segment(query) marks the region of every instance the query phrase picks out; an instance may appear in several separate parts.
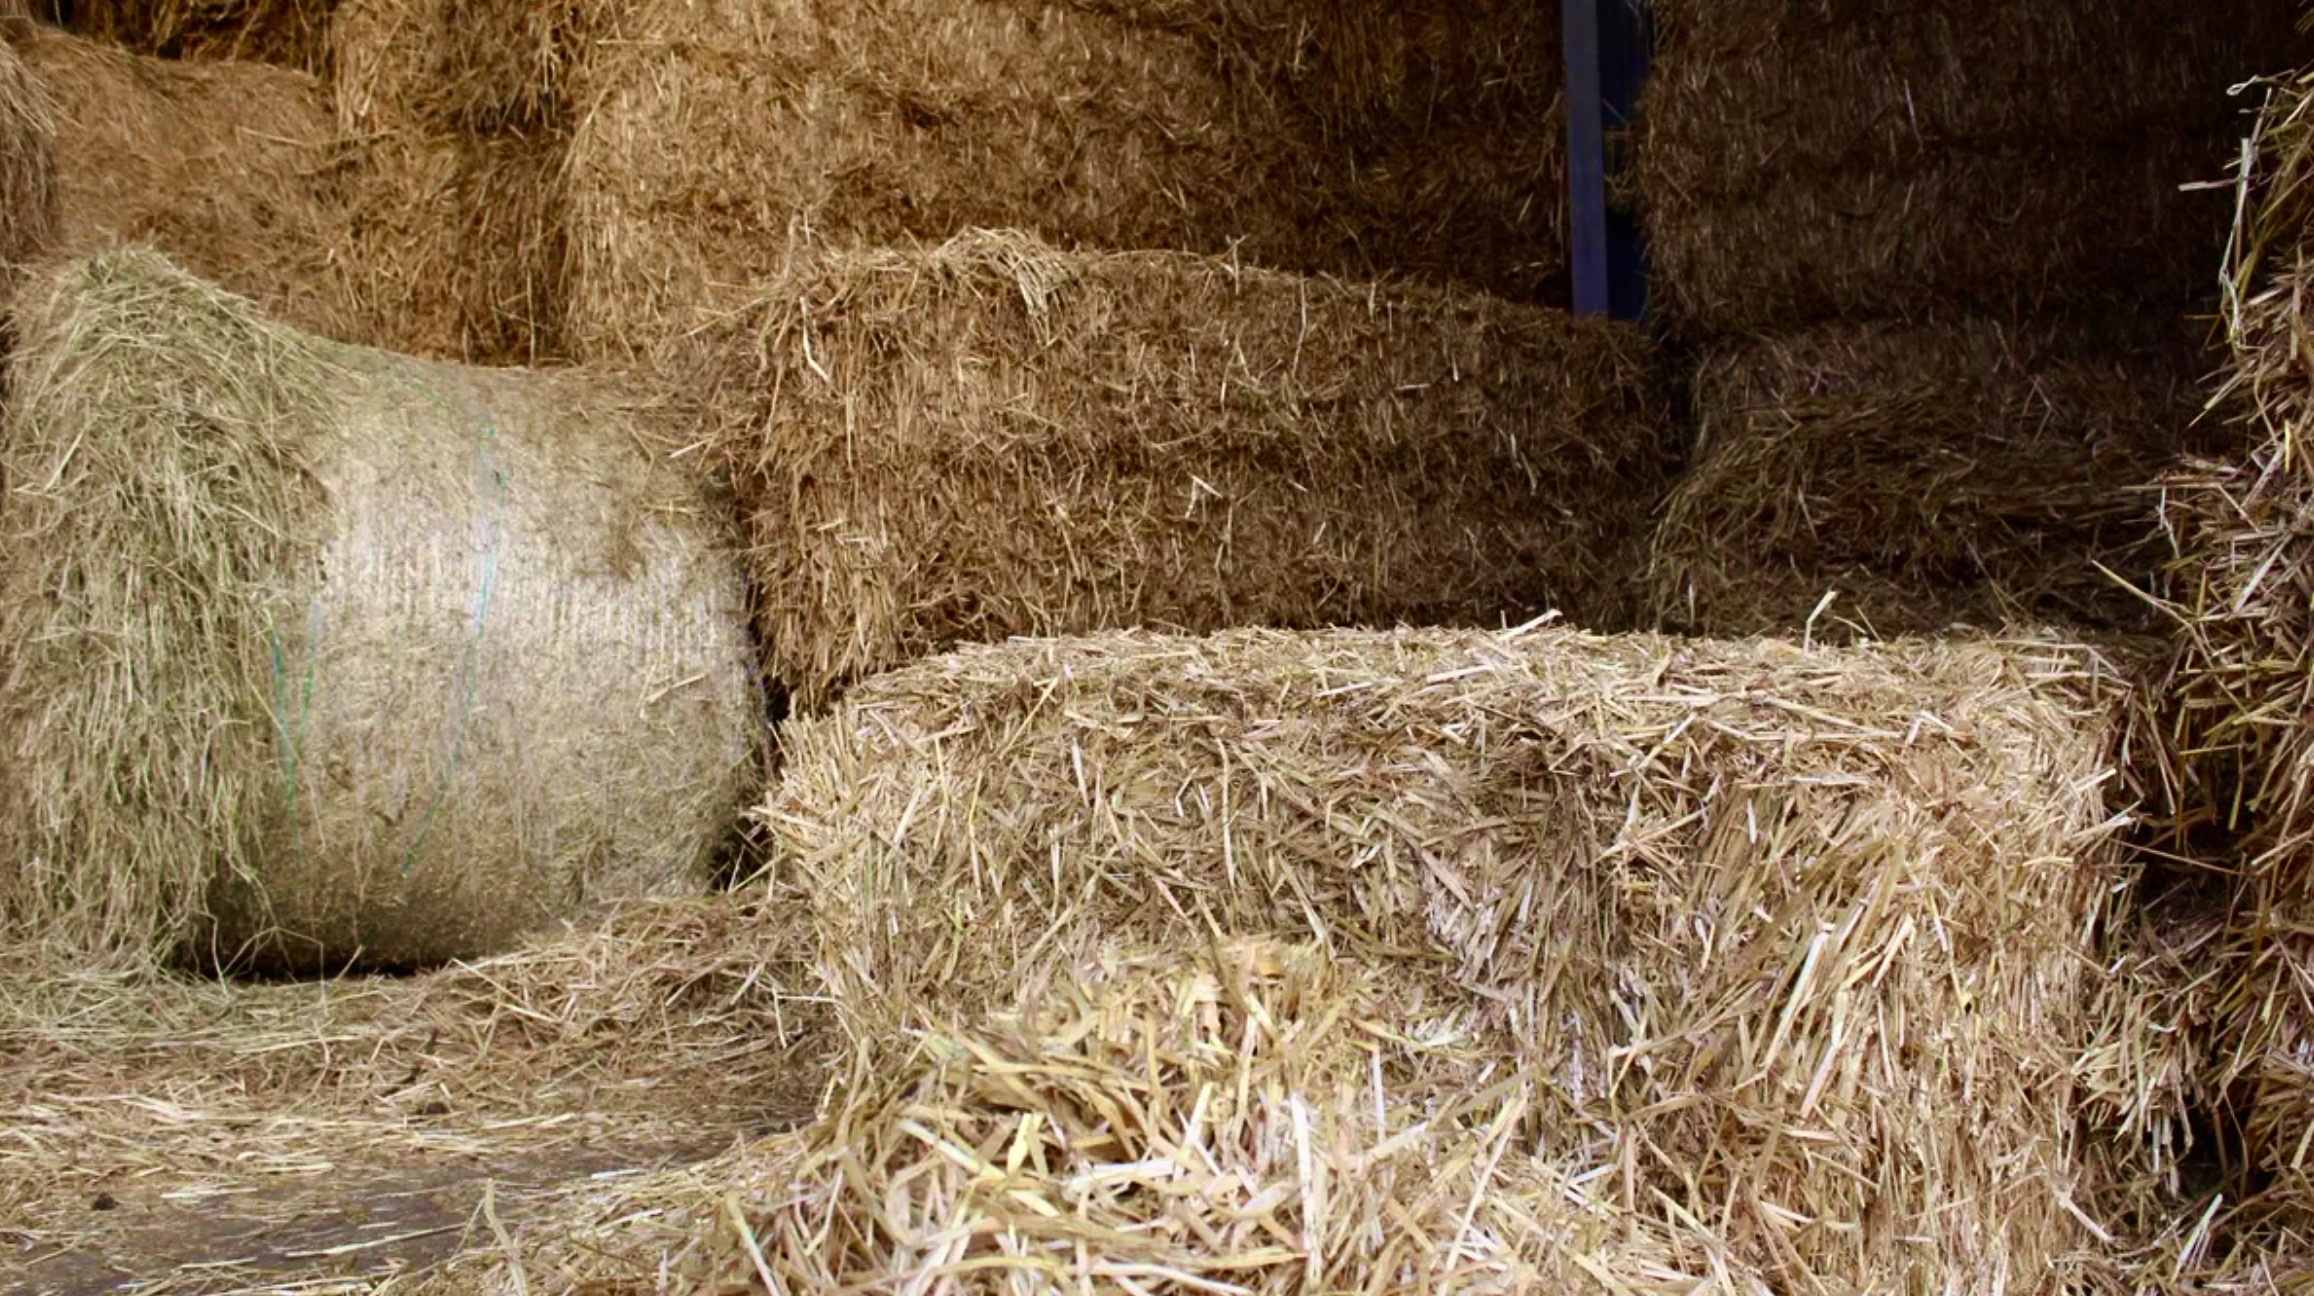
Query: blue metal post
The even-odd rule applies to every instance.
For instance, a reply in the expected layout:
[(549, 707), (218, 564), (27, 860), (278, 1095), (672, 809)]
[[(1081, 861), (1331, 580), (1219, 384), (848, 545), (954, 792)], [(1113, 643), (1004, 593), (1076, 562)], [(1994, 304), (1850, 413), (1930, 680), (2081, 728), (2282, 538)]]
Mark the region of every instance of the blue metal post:
[(1599, 0), (1562, 0), (1562, 42), (1565, 56), (1568, 151), (1569, 246), (1573, 310), (1579, 315), (1602, 316), (1611, 313), (1608, 222), (1605, 177), (1604, 97), (1602, 92)]

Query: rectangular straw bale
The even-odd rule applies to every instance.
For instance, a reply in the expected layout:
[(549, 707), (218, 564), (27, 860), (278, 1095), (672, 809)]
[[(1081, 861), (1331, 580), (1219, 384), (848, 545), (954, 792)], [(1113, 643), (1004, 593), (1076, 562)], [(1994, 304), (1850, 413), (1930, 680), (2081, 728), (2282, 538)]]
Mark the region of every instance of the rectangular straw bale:
[(1484, 1053), (1450, 1031), (1419, 1031), (1395, 980), (1371, 964), (1331, 962), (1304, 948), (1264, 939), (1193, 951), (1140, 952), (1076, 971), (1014, 1008), (966, 1017), (922, 1038), (903, 1066), (855, 1070), (814, 1125), (745, 1146), (698, 1166), (572, 1190), (467, 1270), (474, 1286), (502, 1292), (543, 1273), (576, 1290), (1081, 1292), (1221, 1292), (1263, 1296), (1355, 1292), (1767, 1291), (1701, 1224), (1666, 1229), (1617, 1209), (1618, 1186), (1529, 1156), (1521, 1128), (1533, 1099), (1523, 1076), (1487, 1073)]
[(1656, 40), (1640, 113), (1646, 138), (1634, 156), (1649, 194), (1694, 202), (1753, 194), (1842, 169), (1902, 169), (1958, 148), (2124, 144), (2149, 132), (2188, 131), (2222, 141), (2240, 134), (2239, 106), (2226, 92), (2252, 72), (2290, 65), (2295, 36), (2295, 0), (2213, 5), (2197, 0), (2059, 0), (2036, 4), (1988, 3), (1872, 5), (1827, 2), (1728, 3), (1724, 0), (1666, 0), (1653, 6)]
[(2231, 157), (2232, 136), (2166, 132), (2128, 142), (2075, 146), (2037, 144), (1942, 150), (1903, 166), (1849, 165), (1801, 172), (1744, 195), (1720, 198), (1684, 191), (1641, 192), (1642, 217), (1651, 251), (1651, 288), (1668, 324), (1682, 334), (1702, 338), (1779, 331), (1837, 319), (1934, 319), (1969, 313), (2096, 313), (2148, 309), (2173, 315), (2212, 295), (2230, 206), (2223, 192), (2180, 190), (2180, 186), (2222, 177)]
[(1174, 949), (1271, 932), (1398, 968), (1433, 997), (1460, 995), (1537, 1088), (1531, 1149), (1621, 1178), (1621, 1198), (1647, 1219), (1705, 1218), (1773, 1290), (2037, 1291), (2081, 1228), (2065, 1205), (2081, 1190), (2069, 1146), (2092, 938), (2114, 873), (2103, 784), (2122, 705), (2108, 669), (2088, 650), (2038, 642), (1958, 642), (1810, 651), (1783, 644), (1604, 638), (1546, 628), (1521, 632), (1231, 632), (1201, 640), (1129, 634), (969, 648), (862, 684), (833, 715), (786, 724), (786, 767), (763, 813), (786, 876), (815, 898), (823, 975), (854, 1036), (871, 1049), (897, 1026), (976, 1010), (1121, 941)]
[(2227, 944), (2208, 961), (2224, 978), (2212, 1083), (2242, 1102), (2248, 1141), (2236, 1170), (2246, 1183), (2269, 1178), (2279, 1207), (2301, 1231), (2314, 1226), (2314, 1088), (2307, 1084), (2308, 1039), (2314, 1039), (2314, 730), (2306, 721), (2314, 712), (2314, 477), (2303, 442), (2314, 407), (2314, 375), (2305, 363), (2314, 339), (2306, 302), (2314, 281), (2314, 206), (2306, 186), (2314, 171), (2314, 73), (2273, 84), (2243, 179), (2242, 220), (2233, 244), (2223, 409), (2241, 423), (2244, 444), (2231, 454), (2177, 474), (2167, 484), (2163, 522), (2178, 547), (2167, 590), (2181, 626), (2175, 656), (2158, 690), (2169, 813), (2183, 838), (2217, 836), (2229, 842), (2234, 885), (2226, 898)]
[[(577, 335), (590, 355), (692, 327), (710, 287), (776, 273), (797, 230), (865, 241), (947, 237), (974, 226), (1032, 227), (1061, 245), (1230, 252), (1250, 265), (1357, 275), (1399, 270), (1469, 283), (1515, 299), (1546, 300), (1563, 292), (1562, 171), (1555, 23), (1534, 6), (1488, 5), (1460, 16), (1430, 3), (1392, 21), (1382, 5), (1337, 39), (1324, 24), (1155, 23), (1092, 8), (1014, 0), (870, 0), (841, 6), (652, 0), (604, 22), (583, 59), (584, 98), (570, 160)], [(1337, 49), (1370, 36), (1385, 70), (1356, 85), (1297, 80), (1299, 42), (1313, 32)]]
[(2151, 585), (2161, 560), (2154, 529), (2159, 475), (2190, 445), (2197, 396), (2161, 351), (2113, 356), (2075, 349), (2068, 334), (1978, 320), (1951, 326), (1840, 325), (1706, 352), (1692, 384), (1700, 437), (1696, 461), (1664, 507), (1649, 556), (1648, 600), (1664, 627), (1706, 634), (1801, 633), (1829, 591), (1839, 594), (1813, 626), (1818, 635), (1930, 633), (1956, 623), (2052, 622), (2102, 632), (2150, 629), (2150, 603), (2121, 582)]
[(490, 67), (478, 72), (459, 61), (500, 52), (492, 37), (519, 37), (525, 16), (559, 12), (563, 6), (530, 3), (438, 4), (433, 0), (345, 0), (331, 23), (334, 101), (341, 131), (361, 145), (356, 181), (367, 217), (362, 232), (371, 295), (408, 304), (415, 332), (436, 341), (432, 348), (477, 363), (538, 363), (567, 358), (566, 206), (563, 170), (568, 154), (568, 122), (493, 103), (466, 102), (493, 82)]
[(376, 335), (343, 259), (352, 237), (352, 216), (343, 201), (343, 160), (322, 84), (306, 74), (255, 63), (189, 63), (143, 57), (47, 28), (35, 28), (20, 46), (21, 56), (54, 104), (58, 188), (57, 252), (75, 256), (123, 245), (151, 245), (182, 259), (188, 267), (298, 327), (353, 341), (370, 342)]
[(750, 529), (760, 630), (770, 676), (808, 708), (853, 680), (960, 641), (1124, 627), (1519, 622), (1553, 607), (1582, 622), (1612, 618), (1625, 591), (1624, 555), (1664, 478), (1663, 420), (1648, 385), (1650, 348), (1635, 329), (1451, 290), (1294, 277), (1182, 253), (1063, 253), (1021, 234), (978, 232), (936, 247), (810, 251), (759, 296), (727, 302), (720, 323), (664, 362), (675, 389), (705, 406), (714, 457), (730, 471)]

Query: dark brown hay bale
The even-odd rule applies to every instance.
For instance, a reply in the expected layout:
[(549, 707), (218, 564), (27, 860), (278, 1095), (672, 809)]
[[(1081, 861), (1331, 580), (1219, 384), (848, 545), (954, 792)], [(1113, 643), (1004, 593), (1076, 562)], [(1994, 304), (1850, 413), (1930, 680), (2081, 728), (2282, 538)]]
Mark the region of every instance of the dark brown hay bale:
[(62, 14), (71, 30), (87, 38), (170, 59), (260, 61), (324, 75), (327, 65), (327, 23), (337, 0), (48, 0), (45, 6)]
[(1518, 1119), (1532, 1101), (1523, 1077), (1486, 1075), (1484, 1054), (1450, 1032), (1422, 1033), (1392, 978), (1370, 965), (1331, 963), (1305, 948), (1250, 940), (1207, 951), (1138, 954), (1079, 971), (1011, 1006), (953, 1023), (920, 1039), (905, 1067), (858, 1072), (814, 1126), (738, 1149), (700, 1166), (570, 1191), (547, 1217), (483, 1252), (455, 1290), (519, 1291), (547, 1276), (583, 1290), (952, 1291), (1219, 1292), (1263, 1296), (1371, 1291), (1768, 1290), (1699, 1224), (1663, 1227), (1624, 1214), (1613, 1183), (1529, 1156)]
[(1733, 1263), (1763, 1272), (1769, 1291), (2037, 1290), (2079, 1227), (2063, 1204), (2085, 1189), (2070, 1152), (2092, 937), (2115, 876), (2103, 784), (2122, 709), (2120, 691), (2092, 653), (2050, 644), (1983, 642), (1834, 649), (1530, 632), (1230, 633), (1203, 640), (1127, 635), (971, 648), (861, 684), (832, 715), (786, 724), (783, 774), (763, 815), (788, 871), (815, 898), (823, 974), (861, 1049), (877, 1050), (896, 1026), (976, 1011), (1122, 942), (1177, 949), (1250, 934), (1283, 934), (1396, 969), (1404, 1033), (1454, 1001), (1536, 1087), (1529, 1148), (1621, 1179), (1616, 1197), (1645, 1221), (1708, 1218)]
[[(690, 327), (710, 284), (758, 280), (779, 270), (795, 229), (868, 242), (943, 237), (977, 226), (1033, 228), (1063, 246), (1189, 249), (1297, 271), (1434, 273), (1529, 301), (1557, 295), (1562, 276), (1561, 145), (1555, 91), (1555, 24), (1537, 6), (1487, 6), (1505, 25), (1452, 38), (1476, 53), (1442, 56), (1436, 65), (1504, 68), (1501, 86), (1424, 84), (1430, 73), (1406, 73), (1404, 87), (1290, 89), (1250, 68), (1289, 66), (1275, 52), (1233, 57), (1251, 39), (1125, 20), (1110, 13), (1008, 0), (882, 0), (840, 6), (681, 4), (657, 0), (603, 23), (587, 55), (570, 171), (579, 345), (592, 354)], [(1428, 29), (1458, 30), (1444, 6), (1419, 5), (1417, 18), (1370, 23), (1393, 42), (1372, 56), (1433, 68), (1418, 51)]]
[(59, 201), (57, 167), (55, 111), (43, 86), (13, 49), (0, 44), (0, 279), (12, 280), (16, 271), (51, 249), (55, 240)]
[(1833, 319), (1942, 318), (1974, 311), (1994, 314), (2154, 310), (2174, 314), (2213, 295), (2229, 206), (2221, 192), (2180, 192), (2180, 186), (2221, 176), (2229, 160), (2227, 139), (2168, 134), (2130, 143), (2056, 149), (2042, 145), (1938, 153), (1902, 168), (1847, 167), (1791, 177), (1746, 196), (1718, 199), (1659, 193), (1644, 198), (1654, 294), (1668, 322), (1683, 333), (1706, 337), (1774, 331)]
[(360, 311), (343, 256), (351, 235), (341, 190), (337, 137), (321, 84), (304, 74), (254, 63), (190, 64), (140, 57), (44, 28), (22, 46), (23, 59), (54, 101), (57, 129), (58, 251), (78, 256), (123, 245), (150, 245), (181, 259), (194, 272), (262, 305), (266, 311), (299, 328), (358, 343), (382, 340)]
[(300, 968), (421, 964), (480, 954), (607, 899), (700, 884), (752, 773), (758, 736), (737, 574), (720, 532), (689, 486), (647, 450), (641, 411), (588, 377), (466, 370), (333, 345), (279, 326), (150, 254), (120, 254), (70, 266), (27, 298), (5, 448), (7, 553), (0, 622), (23, 647), (1, 711), (19, 799), (16, 849), (0, 851), (0, 910), (9, 933), (126, 952), (163, 950), (193, 934), (209, 900), (213, 956)]
[(771, 676), (811, 707), (852, 680), (957, 642), (1141, 625), (1504, 624), (1556, 607), (1586, 622), (1614, 607), (1629, 574), (1616, 568), (1664, 477), (1664, 427), (1648, 387), (1649, 349), (1636, 330), (1449, 290), (1299, 278), (1179, 253), (1065, 254), (1019, 234), (978, 232), (933, 248), (809, 251), (761, 295), (737, 294), (719, 305), (720, 322), (663, 361), (677, 386), (707, 407), (713, 457), (728, 466), (749, 519), (760, 628)]
[(2151, 133), (2186, 131), (2219, 141), (2239, 133), (2239, 108), (2226, 91), (2255, 71), (2290, 65), (2296, 0), (2210, 5), (2197, 0), (2140, 0), (2127, 4), (2072, 0), (2026, 5), (1969, 0), (1959, 3), (1862, 5), (1841, 0), (1753, 3), (1718, 0), (1664, 0), (1653, 7), (1657, 41), (1641, 114), (1644, 142), (1634, 157), (1649, 192), (1695, 203), (1790, 184), (1809, 186), (1827, 172), (1900, 170), (1958, 149), (2123, 144)]
[(2153, 356), (2114, 360), (2073, 353), (2046, 331), (1976, 321), (1948, 327), (1841, 326), (1718, 350), (1702, 361), (1692, 391), (1701, 437), (1696, 462), (1667, 503), (1650, 554), (1648, 584), (1654, 614), (1666, 628), (1721, 635), (1793, 632), (1895, 634), (1937, 631), (1954, 624), (2053, 623), (2106, 632), (2150, 629), (2150, 602), (2122, 582), (2149, 584), (2161, 557), (2154, 544), (2157, 478), (2189, 444), (2197, 395)]

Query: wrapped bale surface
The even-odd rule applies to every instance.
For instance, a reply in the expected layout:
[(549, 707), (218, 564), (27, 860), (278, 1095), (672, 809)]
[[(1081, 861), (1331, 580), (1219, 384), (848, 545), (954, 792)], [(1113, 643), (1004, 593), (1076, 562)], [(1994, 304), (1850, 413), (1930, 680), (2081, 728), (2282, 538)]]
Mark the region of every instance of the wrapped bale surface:
[(1520, 1126), (1533, 1101), (1524, 1081), (1444, 1025), (1417, 1025), (1385, 972), (1363, 964), (1333, 965), (1308, 948), (1251, 940), (1188, 956), (1134, 953), (1056, 980), (1016, 1006), (973, 1015), (922, 1036), (903, 1065), (860, 1070), (816, 1124), (685, 1170), (583, 1190), (489, 1261), (481, 1288), (521, 1291), (526, 1270), (589, 1289), (637, 1284), (681, 1290), (1219, 1291), (1268, 1294), (1395, 1290), (1558, 1291), (1609, 1289), (1767, 1291), (1700, 1228), (1664, 1229), (1625, 1217), (1596, 1176), (1585, 1186), (1526, 1154)]
[(1943, 327), (1835, 326), (1706, 353), (1692, 385), (1701, 436), (1696, 462), (1663, 507), (1646, 578), (1654, 615), (1666, 628), (1721, 635), (1801, 631), (1887, 635), (2020, 621), (2056, 622), (2103, 632), (2148, 629), (2152, 601), (2121, 582), (2151, 583), (2157, 566), (2155, 482), (2191, 444), (2198, 397), (2158, 349), (2117, 360), (2075, 350), (2049, 331), (1976, 321)]
[[(1434, 273), (1522, 300), (1556, 296), (1564, 275), (1555, 21), (1538, 7), (1417, 5), (1392, 18), (1380, 6), (1329, 44), (1385, 68), (1360, 84), (1285, 85), (1293, 63), (1249, 34), (1267, 29), (1277, 42), (1332, 27), (1293, 20), (1283, 29), (1153, 23), (1090, 8), (1006, 0), (884, 0), (840, 6), (653, 2), (601, 22), (578, 74), (585, 96), (569, 164), (576, 343), (585, 354), (619, 351), (699, 323), (711, 285), (765, 278), (781, 267), (798, 228), (871, 243), (910, 237), (941, 239), (973, 226), (1030, 226), (1061, 245), (1222, 252), (1287, 270), (1365, 275), (1377, 270)], [(1488, 83), (1441, 85), (1438, 72), (1459, 67), (1501, 71)]]
[(381, 340), (363, 318), (344, 259), (353, 227), (342, 196), (338, 138), (321, 84), (305, 74), (252, 63), (182, 63), (142, 57), (43, 28), (21, 46), (23, 59), (53, 100), (57, 131), (58, 251), (81, 256), (122, 245), (150, 245), (180, 259), (195, 272), (261, 304), (268, 312), (303, 329), (358, 343)]
[(1152, 624), (1185, 627), (1522, 621), (1552, 606), (1586, 622), (1606, 617), (1622, 593), (1627, 542), (1663, 480), (1663, 424), (1647, 387), (1648, 349), (1637, 331), (1456, 291), (1296, 278), (1180, 253), (1064, 254), (1020, 235), (979, 232), (935, 248), (813, 252), (756, 301), (733, 303), (668, 371), (702, 402), (749, 519), (760, 631), (772, 676), (812, 707), (849, 681), (955, 642)]
[(2102, 663), (2086, 650), (2039, 643), (1962, 643), (1806, 651), (1783, 644), (1600, 638), (1549, 631), (1111, 636), (971, 648), (864, 683), (831, 715), (785, 726), (785, 771), (763, 815), (788, 875), (816, 897), (824, 977), (855, 1038), (871, 1050), (897, 1027), (989, 1002), (1121, 940), (1167, 947), (1264, 932), (1295, 933), (1396, 968), (1404, 1004), (1464, 1001), (1536, 1082), (1538, 1152), (1616, 1168), (1644, 1213), (1691, 1211), (1722, 1226), (1731, 1255), (1765, 1270), (1774, 1289), (2035, 1288), (2074, 1235), (2071, 1076), (2081, 1038), (2090, 939), (2112, 879), (2102, 781), (2121, 706)]
[(131, 953), (205, 938), (211, 958), (297, 968), (426, 964), (501, 948), (520, 933), (610, 899), (698, 885), (728, 836), (759, 742), (738, 575), (725, 538), (687, 484), (650, 453), (643, 412), (586, 376), (464, 370), (328, 344), (277, 325), (151, 254), (118, 254), (66, 267), (26, 300), (6, 444), (8, 553), (0, 621), (22, 646), (0, 710), (17, 803), (0, 896), (10, 930)]
[(316, 74), (327, 71), (327, 27), (337, 0), (61, 0), (47, 0), (46, 8), (65, 11), (74, 32), (96, 41), (124, 46), (139, 53), (173, 59), (213, 61), (238, 60), (278, 64)]

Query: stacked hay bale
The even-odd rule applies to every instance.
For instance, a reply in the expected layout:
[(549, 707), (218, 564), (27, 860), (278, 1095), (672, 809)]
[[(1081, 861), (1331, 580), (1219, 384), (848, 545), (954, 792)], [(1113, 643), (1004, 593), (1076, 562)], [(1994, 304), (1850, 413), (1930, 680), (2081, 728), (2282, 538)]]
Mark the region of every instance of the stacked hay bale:
[[(2290, 55), (2298, 6), (2290, 0), (2218, 8), (2190, 3), (1901, 6), (1682, 2), (1655, 6), (1660, 48), (1644, 99), (1635, 182), (1653, 262), (1652, 292), (1666, 326), (1702, 353), (1694, 407), (1710, 433), (1687, 497), (1657, 540), (1658, 600), (1672, 625), (1715, 633), (1797, 628), (1833, 588), (1862, 603), (1853, 619), (1883, 631), (2030, 617), (2102, 631), (2143, 629), (2123, 581), (2147, 588), (2146, 564), (2121, 537), (2150, 512), (2149, 471), (2178, 455), (2194, 408), (2178, 391), (2198, 365), (2178, 318), (2209, 300), (2228, 210), (2224, 194), (2179, 189), (2224, 174), (2242, 130), (2229, 85)], [(1731, 546), (1694, 522), (1748, 517), (1778, 528), (1771, 543)], [(1932, 481), (1938, 500), (1907, 517), (1888, 508), (1892, 476)], [(2020, 470), (2059, 482), (2045, 507), (2020, 499)], [(1736, 596), (1678, 588), (1695, 571), (1713, 568)], [(1841, 358), (1831, 392), (1811, 377), (1829, 356)], [(1806, 541), (1792, 542), (1791, 515), (1804, 508)], [(1857, 447), (1852, 457), (1823, 450), (1834, 439)], [(1946, 554), (1983, 543), (1956, 565)]]
[(331, 344), (286, 328), (147, 252), (74, 263), (26, 292), (0, 462), (11, 490), (0, 513), (0, 640), (19, 645), (0, 703), (0, 757), (12, 795), (0, 825), (0, 930), (17, 939), (141, 957), (200, 941), (208, 958), (297, 969), (430, 963), (495, 950), (523, 932), (614, 898), (702, 884), (753, 776), (760, 737), (738, 575), (720, 524), (651, 448), (650, 414), (595, 378), (466, 370)]
[(800, 232), (864, 243), (945, 238), (973, 226), (1034, 228), (1061, 245), (1230, 252), (1248, 264), (1367, 277), (1387, 270), (1447, 279), (1531, 302), (1560, 295), (1564, 281), (1557, 23), (1545, 9), (1508, 0), (1476, 4), (1184, 4), (1153, 0), (887, 0), (842, 6), (651, 3), (632, 5), (353, 0), (338, 15), (337, 71), (347, 99), (421, 99), (430, 130), (474, 148), (547, 149), (564, 223), (574, 353), (621, 356), (702, 321), (711, 287), (775, 276)]
[(1612, 617), (1625, 595), (1619, 567), (1664, 476), (1661, 413), (1645, 388), (1649, 349), (1636, 330), (1453, 290), (1301, 278), (1181, 253), (1068, 253), (1022, 235), (981, 232), (935, 246), (807, 251), (757, 299), (728, 301), (715, 328), (688, 337), (666, 372), (698, 405), (713, 459), (731, 476), (746, 515), (768, 673), (804, 706), (818, 706), (849, 682), (957, 642), (1150, 624), (1203, 630), (1243, 624), (1505, 623), (1557, 608), (1587, 622)]
[(1946, 325), (1838, 324), (1708, 350), (1694, 371), (1690, 395), (1699, 425), (1693, 465), (1671, 494), (1658, 526), (1647, 580), (1651, 613), (1665, 627), (1714, 634), (1772, 633), (1803, 626), (1818, 634), (1883, 636), (2016, 621), (2118, 629), (2148, 627), (2157, 615), (2144, 595), (2165, 552), (2156, 543), (2154, 482), (2184, 444), (2201, 400), (2178, 365), (2161, 356), (2113, 357), (2051, 326), (2021, 327), (1971, 319)]
[(77, 35), (144, 54), (172, 59), (271, 63), (319, 75), (325, 72), (328, 58), (327, 25), (336, 0), (45, 0), (33, 7), (64, 18)]
[(861, 1072), (816, 1124), (690, 1168), (581, 1191), (450, 1284), (452, 1289), (525, 1290), (541, 1278), (586, 1290), (644, 1285), (663, 1290), (1166, 1290), (1282, 1294), (1390, 1290), (1522, 1291), (1768, 1289), (1698, 1228), (1634, 1224), (1615, 1209), (1612, 1183), (1580, 1180), (1528, 1154), (1520, 1129), (1536, 1095), (1520, 1076), (1488, 1073), (1484, 1053), (1449, 1029), (1411, 1033), (1386, 971), (1272, 941), (1241, 941), (1194, 955), (1138, 953), (1089, 966), (990, 1014), (975, 1014), (921, 1037), (904, 1067)]
[(183, 63), (146, 58), (40, 26), (20, 42), (21, 57), (53, 106), (59, 199), (54, 250), (69, 257), (125, 245), (153, 245), (298, 327), (354, 341), (377, 341), (385, 331), (366, 320), (345, 273), (350, 214), (340, 195), (340, 156), (323, 86), (306, 74), (255, 63)]
[(1539, 632), (1229, 633), (1209, 639), (1121, 636), (973, 648), (862, 684), (833, 714), (785, 728), (786, 771), (764, 815), (790, 872), (817, 900), (823, 974), (861, 1049), (881, 1053), (897, 1026), (946, 1020), (1125, 942), (1172, 948), (1281, 932), (1393, 968), (1392, 1021), (1407, 1034), (1458, 1012), (1535, 1085), (1530, 1146), (1547, 1160), (1620, 1180), (1619, 1199), (1638, 1221), (1701, 1219), (1773, 1290), (2035, 1290), (2082, 1230), (2067, 1204), (2088, 1190), (2071, 1155), (2073, 1047), (2085, 1023), (2088, 947), (2113, 877), (2102, 782), (2119, 715), (2118, 691), (2087, 651), (2040, 643), (1960, 643), (1840, 651)]
[(2196, 963), (2222, 986), (2214, 1029), (2212, 1087), (2227, 1094), (2242, 1126), (2246, 1176), (2299, 1234), (2314, 1226), (2314, 931), (2314, 745), (2307, 722), (2314, 701), (2314, 482), (2303, 444), (2314, 399), (2305, 294), (2314, 276), (2314, 212), (2303, 187), (2314, 168), (2314, 81), (2302, 76), (2274, 87), (2245, 180), (2246, 209), (2230, 307), (2230, 409), (2245, 418), (2255, 443), (2247, 454), (2201, 465), (2172, 482), (2167, 520), (2181, 547), (2170, 590), (2185, 623), (2179, 652), (2162, 690), (2172, 801), (2181, 840), (2227, 842), (2236, 869), (2229, 889), (2197, 907), (2223, 924), (2224, 934)]

